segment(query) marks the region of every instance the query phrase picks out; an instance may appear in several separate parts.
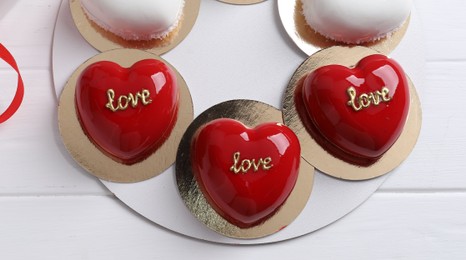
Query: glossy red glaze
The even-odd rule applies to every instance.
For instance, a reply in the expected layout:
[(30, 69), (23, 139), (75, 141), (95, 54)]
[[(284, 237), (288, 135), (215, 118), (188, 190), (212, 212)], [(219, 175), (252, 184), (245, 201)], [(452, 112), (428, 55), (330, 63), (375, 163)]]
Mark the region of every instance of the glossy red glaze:
[[(249, 228), (261, 223), (273, 215), (286, 200), (293, 189), (299, 173), (300, 157), (300, 144), (295, 134), (286, 126), (275, 123), (266, 123), (252, 129), (246, 127), (240, 122), (230, 119), (217, 119), (200, 128), (193, 139), (191, 147), (191, 156), (193, 172), (200, 187), (209, 203), (224, 219), (241, 228)], [(240, 166), (243, 159), (254, 160), (256, 164), (262, 159), (270, 157), (269, 169), (264, 169), (262, 163), (257, 171), (252, 167), (248, 171), (236, 173), (230, 169), (235, 165), (234, 153), (241, 153), (236, 165)], [(247, 169), (248, 163), (245, 163), (243, 169)]]
[[(142, 161), (160, 147), (169, 136), (177, 118), (179, 95), (175, 73), (163, 62), (153, 59), (148, 59), (137, 62), (131, 68), (124, 68), (113, 62), (103, 61), (92, 64), (82, 72), (77, 82), (75, 97), (77, 112), (82, 128), (89, 138), (100, 150), (113, 159), (121, 163), (130, 165)], [(149, 94), (145, 99), (147, 104), (143, 104), (143, 99), (141, 95), (137, 98), (138, 103), (134, 106), (125, 98), (121, 98), (121, 108), (127, 105), (126, 109), (120, 109), (113, 111), (107, 106), (110, 100), (108, 92), (111, 88), (114, 92), (115, 100), (111, 102), (114, 108), (118, 108), (118, 100), (122, 95), (127, 97), (131, 94), (135, 97), (144, 90), (148, 90)]]
[[(338, 65), (331, 65), (322, 67), (314, 71), (307, 76), (298, 95), (302, 95), (305, 109), (310, 120), (317, 130), (317, 132), (338, 149), (327, 149), (332, 152), (337, 151), (336, 155), (344, 158), (353, 157), (376, 159), (380, 158), (394, 143), (400, 135), (405, 124), (409, 109), (410, 102), (408, 81), (403, 70), (399, 64), (383, 55), (370, 55), (363, 59), (353, 69)], [(362, 94), (370, 95), (372, 92), (379, 100), (380, 104), (375, 104), (374, 99), (366, 98), (361, 102), (368, 107), (362, 107), (359, 98)], [(385, 97), (391, 99), (383, 101), (384, 95), (379, 95), (385, 87), (389, 92)], [(353, 100), (348, 92), (352, 86), (355, 91)], [(354, 100), (354, 107), (348, 102)]]

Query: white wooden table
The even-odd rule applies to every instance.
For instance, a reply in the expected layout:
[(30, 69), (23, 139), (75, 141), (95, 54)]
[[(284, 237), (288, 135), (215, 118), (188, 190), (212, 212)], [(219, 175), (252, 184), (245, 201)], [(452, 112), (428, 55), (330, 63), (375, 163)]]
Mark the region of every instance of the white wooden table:
[[(459, 0), (416, 0), (415, 5), (422, 21), (426, 51), (426, 83), (418, 87), (423, 106), (422, 144), (417, 147), (409, 158), (367, 202), (341, 220), (317, 232), (282, 243), (258, 246), (232, 246), (212, 244), (184, 237), (149, 222), (124, 206), (94, 178), (86, 174), (72, 174), (61, 169), (72, 166), (67, 156), (57, 158), (46, 151), (60, 145), (56, 124), (56, 101), (52, 81), (51, 66), (52, 36), (60, 0), (19, 0), (0, 20), (0, 40), (15, 56), (23, 74), (26, 88), (24, 103), (16, 115), (0, 127), (0, 259), (165, 259), (169, 258), (204, 259), (283, 259), (466, 259), (466, 253), (466, 121), (466, 50), (466, 2)], [(3, 62), (0, 66), (0, 78), (12, 78), (12, 73)], [(0, 97), (4, 90), (0, 87)]]

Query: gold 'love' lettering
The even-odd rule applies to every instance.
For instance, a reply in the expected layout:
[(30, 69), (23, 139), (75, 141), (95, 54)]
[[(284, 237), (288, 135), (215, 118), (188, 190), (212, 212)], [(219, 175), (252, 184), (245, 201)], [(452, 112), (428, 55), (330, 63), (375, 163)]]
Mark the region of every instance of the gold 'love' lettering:
[(267, 171), (273, 167), (271, 163), (272, 161), (271, 157), (261, 158), (257, 161), (257, 163), (255, 159), (249, 160), (251, 159), (245, 159), (241, 160), (240, 156), (241, 156), (240, 152), (237, 152), (233, 154), (233, 164), (230, 169), (230, 171), (235, 172), (233, 173), (238, 174), (240, 173), (245, 174), (252, 168), (254, 172), (258, 172), (261, 167), (264, 171)]
[(146, 106), (153, 102), (150, 98), (150, 91), (145, 89), (141, 91), (136, 92), (134, 96), (131, 92), (127, 95), (122, 95), (115, 99), (115, 91), (112, 89), (108, 89), (107, 92), (108, 103), (106, 104), (106, 108), (107, 108), (113, 112), (115, 112), (119, 110), (126, 110), (130, 105), (133, 109), (134, 108), (138, 105), (140, 99), (142, 104)]
[(380, 91), (378, 90), (374, 92), (367, 94), (365, 93), (358, 96), (354, 87), (350, 87), (347, 91), (348, 94), (350, 99), (347, 104), (352, 107), (355, 111), (359, 111), (365, 108), (367, 108), (371, 105), (375, 105), (376, 106), (383, 102), (388, 102), (392, 99), (389, 94), (390, 94), (390, 90), (386, 87), (383, 87)]

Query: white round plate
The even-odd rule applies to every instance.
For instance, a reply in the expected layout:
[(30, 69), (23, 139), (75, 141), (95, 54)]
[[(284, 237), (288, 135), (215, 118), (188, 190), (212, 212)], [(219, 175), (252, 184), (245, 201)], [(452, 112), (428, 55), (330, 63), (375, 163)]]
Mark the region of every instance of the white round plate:
[[(308, 57), (291, 42), (281, 26), (276, 1), (266, 1), (261, 4), (244, 6), (226, 5), (218, 1), (202, 1), (200, 15), (190, 35), (177, 47), (162, 57), (175, 67), (185, 79), (192, 95), (195, 116), (213, 105), (232, 99), (249, 99), (261, 101), (280, 108), (284, 91), (296, 68)], [(102, 181), (104, 185), (128, 206), (151, 221), (166, 228), (187, 236), (214, 242), (234, 244), (260, 244), (286, 240), (307, 234), (328, 225), (349, 213), (372, 195), (389, 175), (367, 181), (353, 182), (338, 180), (321, 173), (316, 172), (313, 192), (307, 205), (301, 214), (290, 226), (275, 234), (264, 238), (252, 240), (241, 240), (224, 237), (212, 231), (197, 220), (185, 206), (179, 195), (176, 184), (174, 166), (159, 176), (143, 182), (131, 184), (121, 184)], [(53, 74), (56, 92), (58, 97), (68, 78), (79, 65), (97, 53), (80, 35), (74, 24), (69, 10), (68, 1), (64, 0), (58, 15), (53, 44)], [(404, 39), (391, 56), (403, 65), (405, 70), (418, 88), (422, 87), (424, 65), (422, 43), (415, 13), (413, 13), (410, 27)], [(77, 165), (75, 174), (86, 174)], [(66, 149), (61, 147), (62, 153), (67, 154)], [(396, 174), (409, 174), (400, 171)], [(241, 20), (241, 27), (236, 21)], [(410, 163), (409, 158), (405, 163)]]

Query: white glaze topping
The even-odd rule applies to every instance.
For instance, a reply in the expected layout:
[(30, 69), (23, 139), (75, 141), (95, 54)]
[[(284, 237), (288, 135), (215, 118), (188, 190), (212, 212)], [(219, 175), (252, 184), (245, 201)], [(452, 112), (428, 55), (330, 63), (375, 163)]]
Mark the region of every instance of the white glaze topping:
[(303, 5), (303, 13), (308, 24), (319, 33), (333, 40), (349, 43), (358, 44), (360, 43), (374, 41), (384, 37), (402, 26), (410, 14), (412, 6), (412, 0), (301, 0)]
[(166, 37), (173, 29), (177, 27), (179, 20), (182, 15), (184, 4), (184, 0), (81, 0), (81, 5), (89, 18), (102, 28), (115, 34), (127, 40), (147, 40)]

